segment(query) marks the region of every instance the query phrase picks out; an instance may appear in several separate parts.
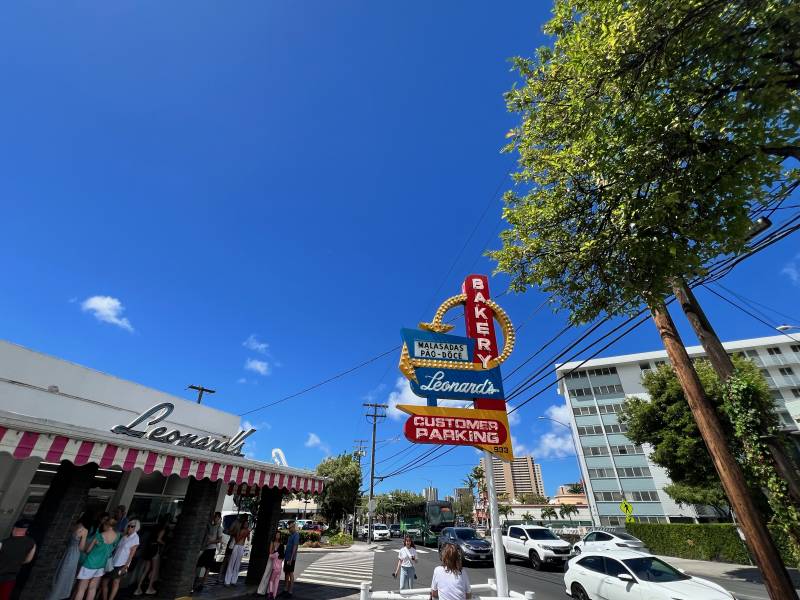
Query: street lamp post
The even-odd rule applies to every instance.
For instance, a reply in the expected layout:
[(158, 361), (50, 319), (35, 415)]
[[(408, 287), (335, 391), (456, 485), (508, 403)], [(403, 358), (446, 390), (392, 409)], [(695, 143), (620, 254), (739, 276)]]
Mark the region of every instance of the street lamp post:
[[(574, 449), (579, 471), (584, 478), (585, 483), (589, 480), (588, 473), (584, 473), (581, 461), (578, 452), (578, 448), (573, 435), (571, 426), (565, 423), (553, 418), (543, 416), (539, 416), (538, 419), (552, 421), (570, 430), (570, 438)], [(593, 527), (596, 526), (595, 520), (595, 516), (592, 511), (592, 503), (591, 503), (584, 482), (584, 492), (586, 493), (588, 506)]]

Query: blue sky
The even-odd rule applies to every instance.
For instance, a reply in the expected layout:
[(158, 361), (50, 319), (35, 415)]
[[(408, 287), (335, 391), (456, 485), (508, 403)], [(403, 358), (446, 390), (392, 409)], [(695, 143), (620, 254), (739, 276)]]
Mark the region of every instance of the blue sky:
[[(0, 337), (187, 398), (190, 382), (219, 390), (207, 403), (240, 414), (303, 389), (398, 345), (400, 328), (431, 317), (437, 303), (458, 290), (465, 273), (493, 271), (482, 251), (497, 244), (502, 190), (514, 159), (498, 152), (514, 119), (505, 112), (502, 94), (515, 81), (506, 59), (546, 43), (540, 29), (548, 13), (544, 3), (412, 2), (231, 2), (125, 2), (7, 3), (0, 9), (0, 65), (4, 90), (0, 97), (0, 201), (3, 215)], [(353, 440), (370, 435), (361, 402), (392, 400), (403, 394), (394, 353), (332, 383), (245, 417), (258, 429), (251, 451), (261, 459), (280, 446), (291, 465), (314, 467), (326, 454), (352, 450)], [(742, 264), (724, 284), (790, 316), (796, 313), (800, 279), (800, 244), (792, 237)], [(554, 386), (520, 411), (513, 429), (519, 451), (533, 452), (542, 463), (547, 491), (576, 478), (575, 459), (561, 430), (536, 416), (558, 414), (559, 399)], [(504, 367), (510, 371), (564, 325), (564, 317), (543, 311), (528, 319), (544, 297), (532, 292), (501, 299), (515, 323), (523, 323), (516, 352)], [(377, 491), (401, 487), (418, 490), (432, 482), (446, 492), (458, 483), (478, 458), (472, 449), (459, 448), (433, 464), (383, 482)], [(771, 334), (769, 329), (702, 291), (698, 293), (724, 340)], [(379, 475), (425, 448), (390, 457), (405, 447), (399, 419), (390, 418), (379, 425)], [(660, 348), (654, 328), (649, 323), (605, 353), (612, 354)], [(553, 352), (546, 352), (508, 380), (510, 388)], [(494, 295), (506, 289), (506, 277), (492, 279)]]

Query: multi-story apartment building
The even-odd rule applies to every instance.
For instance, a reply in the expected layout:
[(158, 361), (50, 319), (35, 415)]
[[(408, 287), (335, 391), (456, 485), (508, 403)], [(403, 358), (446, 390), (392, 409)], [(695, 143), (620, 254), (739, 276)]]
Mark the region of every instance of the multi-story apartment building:
[[(517, 456), (510, 462), (502, 461), (494, 456), (492, 460), (492, 465), (496, 490), (498, 494), (507, 494), (509, 498), (516, 498), (519, 494), (526, 493), (545, 495), (540, 465), (536, 464), (531, 456)], [(480, 464), (482, 468), (486, 469), (485, 461), (481, 457)]]
[[(617, 413), (627, 396), (648, 397), (642, 383), (642, 374), (667, 361), (665, 350), (590, 360), (583, 364), (574, 362), (557, 365), (559, 391), (571, 409), (571, 428), (577, 446), (580, 450), (579, 459), (594, 522), (601, 525), (621, 525), (625, 517), (619, 503), (624, 499), (633, 505), (635, 519), (645, 522), (680, 522), (705, 520), (712, 515), (705, 507), (680, 507), (662, 489), (670, 482), (664, 470), (648, 460), (648, 448), (635, 445), (625, 435), (626, 427), (618, 422)], [(775, 403), (775, 409), (785, 429), (798, 434), (797, 422), (800, 418), (800, 336), (782, 335), (723, 343), (730, 354), (740, 353), (754, 361), (761, 369), (770, 387)], [(686, 348), (693, 359), (705, 355), (701, 346)]]

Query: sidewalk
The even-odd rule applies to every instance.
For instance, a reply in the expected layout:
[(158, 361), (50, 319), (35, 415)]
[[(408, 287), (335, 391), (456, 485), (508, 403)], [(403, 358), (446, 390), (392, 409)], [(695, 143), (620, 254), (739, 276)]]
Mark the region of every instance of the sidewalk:
[[(711, 578), (729, 578), (756, 584), (763, 584), (763, 579), (757, 567), (753, 566), (728, 563), (697, 560), (665, 556), (657, 556), (677, 568), (681, 569), (692, 575)], [(795, 586), (800, 588), (800, 571), (790, 567), (789, 573)]]
[(335, 552), (365, 552), (375, 550), (377, 545), (357, 541), (348, 547), (338, 547), (334, 548), (330, 547), (310, 548), (301, 546), (298, 550), (298, 552), (328, 552), (326, 553)]
[[(293, 591), (293, 599), (304, 600), (358, 600), (360, 596), (359, 591), (351, 589), (333, 587), (302, 582), (296, 582)], [(252, 594), (256, 591), (257, 585), (250, 586), (241, 583), (232, 587), (216, 586), (212, 588), (208, 588), (201, 593), (183, 597), (177, 600), (242, 600), (255, 598)], [(283, 581), (280, 588), (283, 589)]]

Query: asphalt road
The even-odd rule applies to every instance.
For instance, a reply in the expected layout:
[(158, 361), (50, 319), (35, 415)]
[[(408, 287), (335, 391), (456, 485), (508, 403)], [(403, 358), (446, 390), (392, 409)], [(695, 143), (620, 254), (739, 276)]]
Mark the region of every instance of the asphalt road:
[[(535, 571), (528, 564), (513, 558), (507, 569), (510, 589), (518, 592), (535, 591), (537, 600), (567, 600), (563, 584), (563, 574), (557, 567), (550, 567), (542, 571)], [(400, 540), (394, 539), (389, 542), (378, 542), (373, 568), (373, 590), (390, 590), (399, 588), (399, 581), (391, 577), (397, 561), (397, 552), (401, 546)], [(762, 584), (727, 578), (704, 577), (719, 584), (736, 595), (741, 600), (770, 600), (766, 590)], [(418, 587), (429, 587), (434, 568), (440, 564), (436, 548), (426, 548), (418, 547), (418, 562), (417, 567)], [(494, 569), (492, 564), (467, 564), (466, 569), (471, 583), (484, 583), (490, 578), (494, 578)]]

